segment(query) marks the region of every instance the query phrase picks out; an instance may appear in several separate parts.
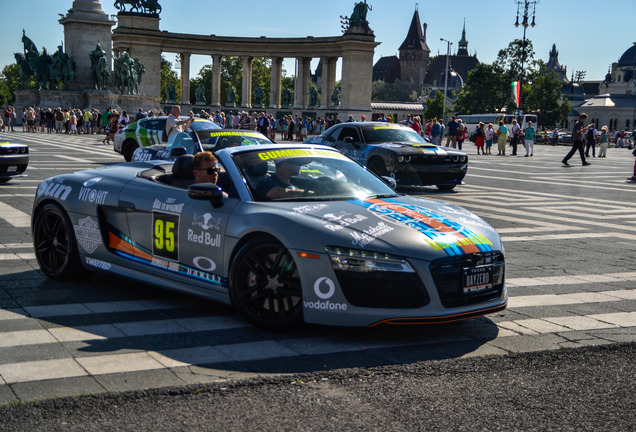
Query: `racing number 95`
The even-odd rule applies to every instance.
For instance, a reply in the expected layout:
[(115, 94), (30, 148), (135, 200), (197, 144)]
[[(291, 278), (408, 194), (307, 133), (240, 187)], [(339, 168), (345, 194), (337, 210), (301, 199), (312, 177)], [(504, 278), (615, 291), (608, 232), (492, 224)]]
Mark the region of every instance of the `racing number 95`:
[(179, 215), (157, 212), (153, 212), (153, 222), (152, 226), (153, 234), (153, 255), (173, 260), (178, 261), (178, 235)]

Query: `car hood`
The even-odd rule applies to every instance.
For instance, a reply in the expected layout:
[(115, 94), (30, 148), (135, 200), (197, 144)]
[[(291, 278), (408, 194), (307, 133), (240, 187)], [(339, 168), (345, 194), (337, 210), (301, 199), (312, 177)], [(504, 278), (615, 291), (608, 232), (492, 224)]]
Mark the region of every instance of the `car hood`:
[(430, 260), (443, 257), (502, 249), (501, 240), (493, 228), (478, 216), (452, 203), (422, 199), (409, 196), (398, 196), (390, 198), (342, 201), (266, 203), (267, 206), (275, 206), (278, 212), (283, 211), (288, 214), (285, 230), (288, 234), (298, 230), (299, 236), (287, 236), (294, 247), (296, 237), (302, 239), (302, 247), (306, 249), (307, 244), (318, 246), (314, 250), (318, 252), (325, 246), (333, 246), (369, 250), (407, 257)]
[(385, 143), (375, 143), (369, 145), (374, 147), (391, 149), (391, 151), (398, 154), (419, 155), (429, 155), (434, 154), (438, 156), (457, 155), (466, 155), (463, 152), (447, 147), (431, 144), (419, 144), (396, 142), (389, 142)]

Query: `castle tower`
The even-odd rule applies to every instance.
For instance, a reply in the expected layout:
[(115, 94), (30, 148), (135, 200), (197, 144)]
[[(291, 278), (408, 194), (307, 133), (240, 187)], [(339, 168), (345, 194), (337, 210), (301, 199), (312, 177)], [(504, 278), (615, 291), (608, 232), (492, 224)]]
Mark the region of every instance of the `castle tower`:
[(90, 68), (91, 64), (89, 53), (95, 49), (98, 41), (106, 53), (110, 70), (112, 62), (111, 27), (117, 22), (110, 19), (108, 15), (103, 11), (99, 0), (74, 0), (72, 7), (64, 17), (58, 21), (64, 26), (64, 52), (73, 57), (76, 63), (77, 76), (73, 86), (76, 90), (89, 89), (93, 87), (90, 77)]
[(458, 43), (458, 47), (457, 56), (469, 56), (469, 53), (467, 48), (468, 44), (468, 42), (466, 38), (465, 19), (464, 18), (464, 23), (462, 33), (462, 37), (460, 41)]
[(430, 50), (426, 42), (426, 34), (427, 24), (421, 25), (419, 15), (417, 10), (415, 10), (409, 30), (405, 39), (399, 49), (399, 56), (401, 72), (401, 80), (409, 83), (412, 89), (419, 93), (426, 74), (426, 67), (429, 60)]
[(570, 81), (567, 77), (567, 69), (560, 64), (558, 60), (558, 52), (554, 43), (549, 55), (549, 59), (546, 65), (547, 72), (555, 72), (559, 80), (565, 85), (569, 84)]

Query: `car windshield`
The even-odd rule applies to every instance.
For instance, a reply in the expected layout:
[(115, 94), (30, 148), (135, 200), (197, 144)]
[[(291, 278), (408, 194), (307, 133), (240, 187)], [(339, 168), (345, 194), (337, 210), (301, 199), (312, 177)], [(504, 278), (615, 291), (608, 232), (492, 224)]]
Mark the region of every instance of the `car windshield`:
[(193, 131), (206, 130), (217, 129), (221, 129), (221, 127), (209, 120), (205, 119), (200, 119), (198, 118), (190, 125), (190, 129)]
[[(397, 196), (394, 190), (373, 174), (338, 151), (333, 150), (286, 147), (280, 150), (256, 150), (234, 154), (233, 158), (243, 177), (255, 201), (307, 201), (362, 199)], [(279, 197), (271, 192), (275, 188), (281, 192)]]
[(435, 147), (426, 141), (416, 132), (412, 129), (407, 127), (403, 127), (396, 125), (388, 125), (368, 127), (361, 128), (364, 140), (367, 144), (396, 142), (425, 145)]
[(268, 144), (273, 144), (270, 140), (260, 133), (252, 131), (218, 131), (203, 131), (197, 132), (197, 134), (204, 150), (215, 151), (228, 147), (244, 146)]

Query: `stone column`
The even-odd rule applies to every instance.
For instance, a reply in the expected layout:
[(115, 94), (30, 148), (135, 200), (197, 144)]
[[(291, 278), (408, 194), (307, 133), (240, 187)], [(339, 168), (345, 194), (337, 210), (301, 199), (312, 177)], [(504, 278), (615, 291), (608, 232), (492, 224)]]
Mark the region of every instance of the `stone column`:
[(341, 102), (341, 109), (350, 110), (356, 110), (369, 111), (372, 90), (373, 50), (348, 50), (343, 52), (342, 61)]
[(272, 64), (271, 69), (270, 94), (270, 103), (269, 108), (273, 109), (277, 109), (281, 107), (281, 91), (282, 67), (283, 57), (272, 57), (271, 60)]
[(212, 55), (213, 62), (212, 66), (211, 89), (211, 106), (220, 106), (221, 104), (220, 98), (221, 88), (220, 76), (221, 74), (221, 55)]
[(328, 109), (331, 105), (331, 98), (333, 90), (335, 87), (335, 78), (336, 66), (337, 58), (329, 57), (322, 57), (322, 75), (321, 92), (321, 96), (320, 109)]
[(297, 64), (297, 73), (295, 81), (294, 92), (294, 99), (293, 108), (298, 109), (302, 109), (306, 107), (307, 93), (305, 90), (308, 86), (308, 82), (306, 82), (309, 76), (308, 71), (309, 59), (302, 57), (296, 58)]
[(240, 104), (242, 107), (249, 108), (251, 107), (252, 87), (252, 57), (242, 57), (243, 69), (242, 84), (241, 99)]
[(190, 103), (189, 96), (190, 98), (190, 85), (189, 81), (190, 77), (190, 53), (180, 53), (181, 65), (181, 98), (180, 103), (183, 105), (189, 105)]

